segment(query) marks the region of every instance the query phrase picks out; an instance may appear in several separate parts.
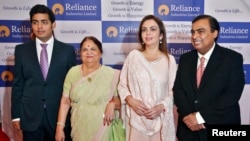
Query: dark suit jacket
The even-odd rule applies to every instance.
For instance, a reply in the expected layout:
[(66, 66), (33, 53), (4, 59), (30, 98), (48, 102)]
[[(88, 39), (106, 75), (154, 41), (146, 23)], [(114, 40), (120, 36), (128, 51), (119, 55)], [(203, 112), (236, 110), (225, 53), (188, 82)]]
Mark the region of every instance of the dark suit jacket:
[(21, 129), (28, 131), (33, 131), (37, 129), (40, 123), (43, 116), (44, 110), (44, 104), (46, 104), (46, 110), (48, 117), (49, 122), (52, 128), (55, 129), (56, 125), (59, 107), (63, 89), (63, 85), (66, 74), (70, 68), (76, 64), (76, 57), (75, 52), (73, 47), (59, 41), (55, 39), (52, 54), (51, 60), (47, 76), (46, 81), (44, 81), (40, 67), (37, 54), (36, 47), (36, 42), (34, 41), (19, 45), (16, 46), (15, 51), (15, 59), (14, 76), (14, 80), (12, 90), (12, 103), (11, 107), (12, 111), (12, 119), (19, 118), (21, 119)]
[(196, 141), (197, 137), (201, 139), (201, 141), (206, 141), (207, 135), (207, 131), (203, 130), (198, 132), (192, 132), (182, 121), (185, 116), (191, 113), (199, 111), (206, 123), (206, 125), (223, 124), (241, 124), (240, 109), (238, 102), (242, 94), (245, 83), (243, 67), (243, 58), (241, 54), (229, 49), (220, 47), (217, 43), (211, 55), (205, 70), (200, 84), (199, 90), (196, 85), (196, 75), (198, 55), (196, 50), (184, 54), (180, 57), (178, 69), (174, 86), (173, 90), (174, 92), (174, 101), (177, 107), (178, 112), (179, 116), (177, 130), (177, 136), (179, 139), (179, 141)]

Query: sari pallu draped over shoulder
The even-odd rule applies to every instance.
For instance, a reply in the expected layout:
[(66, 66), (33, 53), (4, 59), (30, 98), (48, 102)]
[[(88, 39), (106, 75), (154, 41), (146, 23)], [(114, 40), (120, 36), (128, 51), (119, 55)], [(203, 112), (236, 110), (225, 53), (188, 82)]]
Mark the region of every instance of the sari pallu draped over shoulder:
[[(161, 135), (162, 141), (175, 141), (175, 131), (173, 113), (173, 105), (172, 84), (170, 87), (168, 83), (173, 83), (171, 79), (171, 82), (167, 82), (166, 88), (167, 90), (165, 91), (161, 88), (162, 84), (156, 74), (153, 70), (150, 64), (143, 55), (142, 53), (137, 50), (133, 50), (129, 55), (124, 63), (125, 70), (121, 74), (121, 78), (126, 77), (122, 75), (127, 75), (126, 80), (120, 80), (119, 89), (119, 93), (122, 101), (124, 104), (125, 99), (128, 95), (132, 95), (133, 98), (143, 101), (145, 105), (149, 108), (151, 108), (158, 104), (162, 104), (165, 106), (166, 112), (160, 114), (160, 116), (153, 120), (147, 119), (143, 116), (138, 116), (127, 104), (126, 110), (126, 114), (129, 118), (129, 122), (134, 128), (143, 133), (147, 135), (152, 135), (160, 131)], [(171, 63), (172, 56), (170, 56), (170, 60), (168, 61), (167, 58), (164, 58), (167, 62), (168, 68), (172, 65), (168, 63), (169, 62)], [(175, 75), (175, 73), (171, 74), (167, 73), (170, 75)], [(163, 71), (169, 71), (168, 69)], [(128, 85), (127, 87), (124, 85)]]

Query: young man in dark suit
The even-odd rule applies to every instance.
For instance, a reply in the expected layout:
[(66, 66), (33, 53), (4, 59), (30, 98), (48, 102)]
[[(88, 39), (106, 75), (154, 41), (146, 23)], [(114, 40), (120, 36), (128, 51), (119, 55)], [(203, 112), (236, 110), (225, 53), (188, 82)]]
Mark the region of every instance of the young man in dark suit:
[[(12, 114), (13, 126), (17, 131), (22, 132), (24, 141), (55, 141), (55, 130), (57, 122), (57, 118), (64, 81), (66, 74), (70, 68), (76, 64), (76, 55), (73, 47), (57, 40), (53, 35), (53, 31), (56, 26), (55, 20), (55, 16), (51, 10), (47, 6), (38, 4), (31, 8), (30, 13), (30, 18), (33, 34), (35, 35), (35, 39), (27, 43), (16, 45), (15, 53), (14, 80), (12, 90)], [(71, 140), (67, 123), (65, 127), (67, 140)], [(42, 47), (42, 44), (46, 44), (46, 47)], [(45, 67), (41, 65), (46, 65)]]
[[(245, 82), (243, 67), (243, 58), (241, 54), (229, 49), (222, 47), (216, 43), (220, 30), (219, 22), (213, 17), (209, 15), (201, 15), (192, 20), (191, 40), (194, 50), (184, 54), (180, 57), (178, 69), (173, 91), (174, 91), (174, 99), (179, 116), (177, 130), (177, 136), (179, 141), (207, 141), (207, 136), (208, 132), (207, 127), (209, 125), (240, 125), (241, 123), (239, 100), (242, 94)], [(203, 75), (197, 73), (200, 69), (200, 63), (202, 65)], [(205, 62), (201, 63), (200, 58), (204, 58)], [(201, 77), (201, 81), (197, 79)]]

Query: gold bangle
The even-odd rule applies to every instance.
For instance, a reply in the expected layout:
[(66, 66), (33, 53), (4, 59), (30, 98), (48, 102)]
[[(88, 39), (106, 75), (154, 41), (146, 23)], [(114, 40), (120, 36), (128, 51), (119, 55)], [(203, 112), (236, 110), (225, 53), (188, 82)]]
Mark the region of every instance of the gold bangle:
[(63, 122), (57, 122), (57, 125), (65, 126), (65, 123)]

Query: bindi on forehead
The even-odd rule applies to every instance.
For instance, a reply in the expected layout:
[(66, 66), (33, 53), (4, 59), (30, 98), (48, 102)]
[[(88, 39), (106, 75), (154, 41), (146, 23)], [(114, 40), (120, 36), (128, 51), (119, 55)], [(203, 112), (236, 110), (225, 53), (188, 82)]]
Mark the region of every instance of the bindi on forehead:
[(82, 48), (90, 48), (88, 49), (92, 48), (96, 48), (97, 47), (91, 44), (86, 44), (82, 46), (84, 47)]

